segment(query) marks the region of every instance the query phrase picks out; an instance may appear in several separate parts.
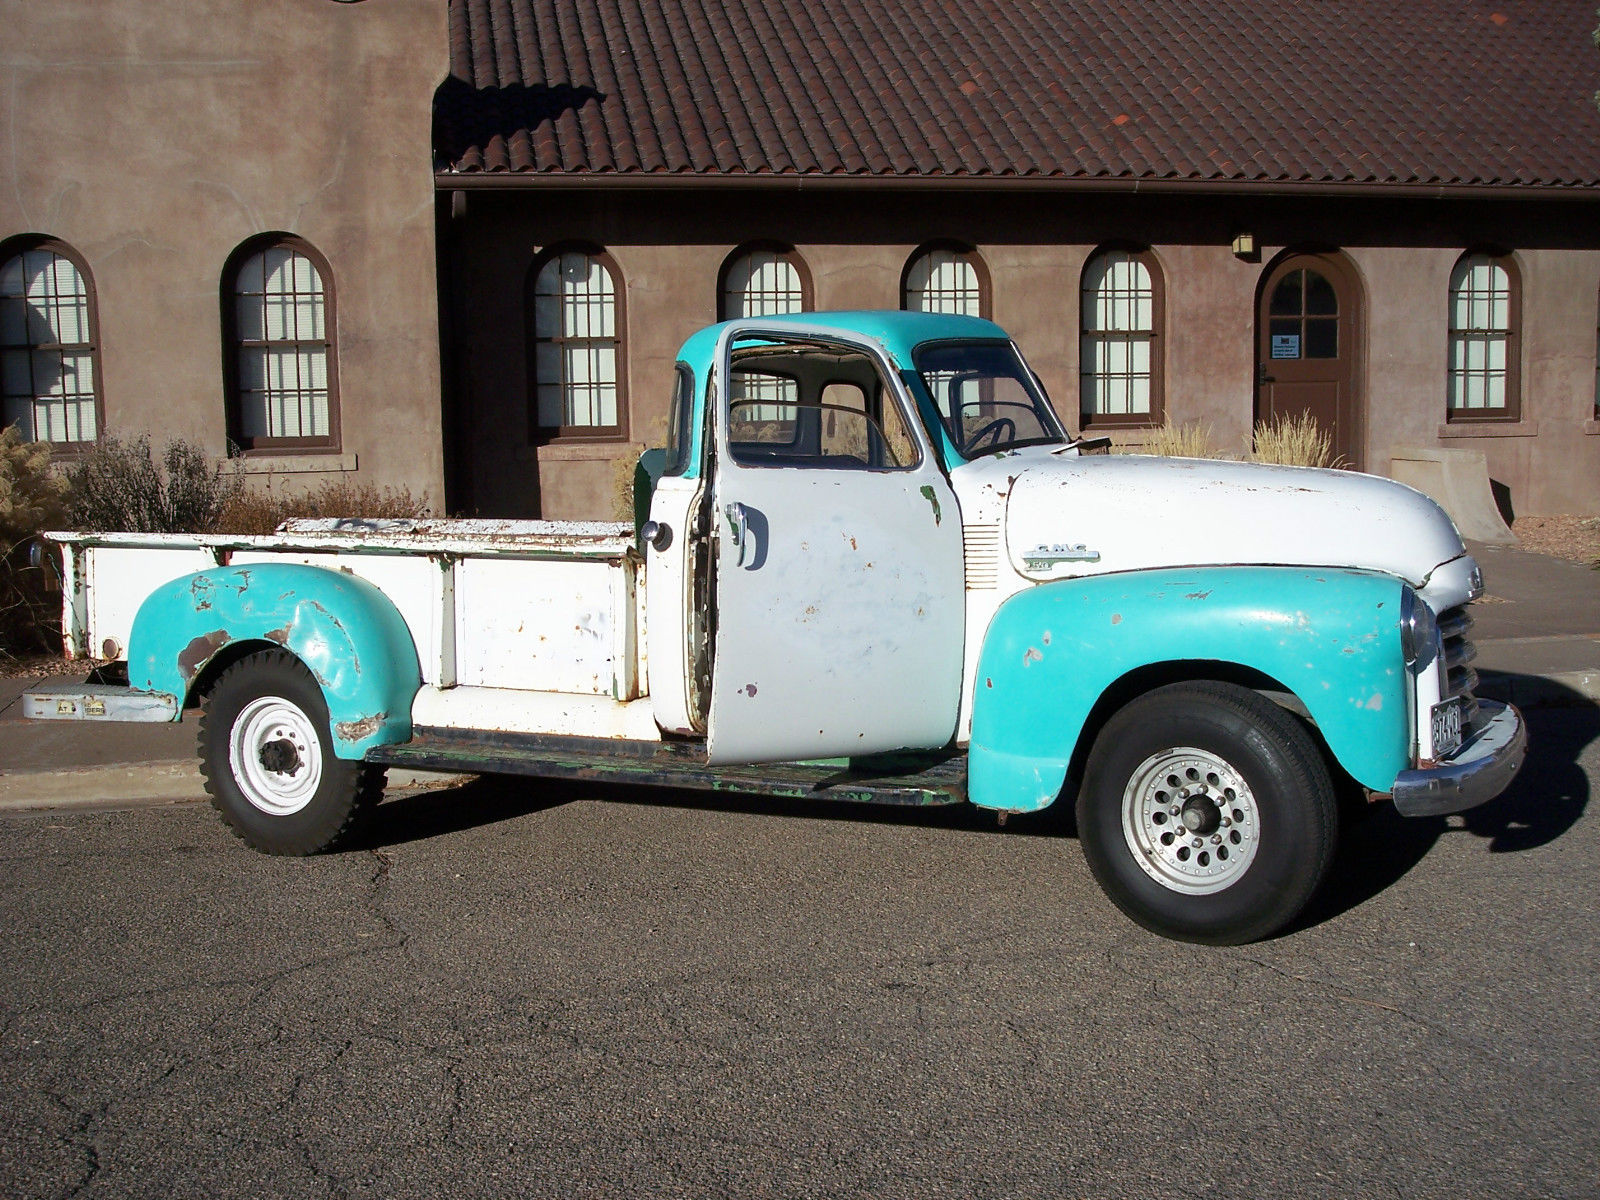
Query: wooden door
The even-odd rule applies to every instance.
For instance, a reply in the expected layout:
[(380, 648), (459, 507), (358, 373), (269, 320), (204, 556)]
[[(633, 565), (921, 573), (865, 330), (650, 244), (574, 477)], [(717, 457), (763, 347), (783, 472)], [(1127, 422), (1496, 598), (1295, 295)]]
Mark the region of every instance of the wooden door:
[(1259, 295), (1256, 421), (1262, 423), (1307, 412), (1331, 434), (1334, 453), (1344, 467), (1361, 468), (1361, 427), (1356, 366), (1360, 304), (1359, 284), (1350, 268), (1334, 255), (1297, 253), (1273, 266)]

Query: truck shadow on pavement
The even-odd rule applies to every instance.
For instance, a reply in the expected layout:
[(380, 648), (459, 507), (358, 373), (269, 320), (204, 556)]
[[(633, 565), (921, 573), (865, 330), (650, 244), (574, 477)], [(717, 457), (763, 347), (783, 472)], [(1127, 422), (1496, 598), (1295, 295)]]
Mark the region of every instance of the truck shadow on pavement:
[(1579, 757), (1600, 735), (1600, 709), (1572, 697), (1572, 707), (1528, 709), (1529, 751), (1524, 766), (1511, 786), (1495, 800), (1459, 815), (1408, 819), (1383, 803), (1361, 818), (1345, 823), (1330, 878), (1302, 915), (1283, 935), (1325, 922), (1379, 895), (1413, 869), (1440, 839), (1465, 835), (1486, 840), (1490, 854), (1527, 851), (1556, 841), (1580, 820), (1590, 799), (1591, 785)]
[[(1302, 915), (1280, 937), (1320, 924), (1379, 896), (1414, 868), (1443, 837), (1467, 835), (1487, 840), (1490, 853), (1522, 852), (1551, 843), (1568, 831), (1585, 813), (1592, 789), (1579, 757), (1600, 735), (1600, 708), (1573, 699), (1572, 706), (1528, 710), (1531, 749), (1522, 771), (1507, 792), (1480, 808), (1450, 817), (1407, 819), (1382, 802), (1344, 826), (1330, 878)], [(895, 807), (577, 781), (485, 776), (449, 787), (404, 792), (384, 800), (366, 836), (353, 849), (389, 847), (453, 834), (528, 816), (577, 801), (599, 800), (630, 804), (824, 820), (944, 828), (990, 835), (1063, 838), (1075, 836), (1070, 801), (1064, 800), (1041, 813), (1013, 817), (1002, 827), (993, 813), (969, 806)]]

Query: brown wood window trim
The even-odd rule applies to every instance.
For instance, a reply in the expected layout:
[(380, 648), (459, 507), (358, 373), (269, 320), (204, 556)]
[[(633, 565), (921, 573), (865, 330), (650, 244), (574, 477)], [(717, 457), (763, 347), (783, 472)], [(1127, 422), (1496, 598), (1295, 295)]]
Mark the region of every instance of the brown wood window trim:
[[(87, 356), (92, 380), (91, 389), (73, 395), (92, 399), (91, 409), (94, 428), (93, 437), (64, 440), (40, 439), (36, 426), (29, 429), (32, 440), (45, 441), (57, 458), (70, 458), (90, 451), (103, 435), (105, 429), (103, 383), (101, 366), (97, 298), (93, 276), (81, 254), (64, 242), (48, 236), (29, 235), (0, 241), (0, 269), (32, 253), (49, 253), (69, 263), (83, 286), (85, 340), (73, 342), (54, 340), (30, 341), (26, 328), (26, 317), (21, 341), (0, 341), (0, 355), (27, 354), (30, 407), (37, 404), (38, 395), (34, 356), (39, 353), (59, 355), (62, 359)], [(0, 427), (6, 423), (4, 410), (0, 408)], [(26, 284), (24, 280), (22, 295), (14, 298), (26, 299)], [(37, 419), (36, 408), (29, 426)], [(20, 399), (23, 393), (17, 392), (14, 397)]]
[[(1520, 388), (1521, 372), (1521, 298), (1520, 273), (1513, 254), (1480, 249), (1464, 253), (1452, 267), (1447, 296), (1446, 423), (1456, 425), (1519, 423), (1522, 419)], [(1457, 327), (1458, 295), (1458, 274), (1465, 268), (1470, 272), (1476, 259), (1505, 272), (1505, 326), (1493, 324), (1492, 311), (1497, 294), (1468, 291), (1469, 305), (1487, 304), (1491, 311), (1491, 322)], [(1458, 370), (1466, 380), (1481, 379), (1486, 389), (1492, 378), (1504, 378), (1504, 406), (1492, 407), (1455, 407), (1452, 402), (1456, 395)], [(1499, 368), (1473, 365), (1470, 357), (1473, 341), (1488, 355), (1496, 337), (1502, 344), (1503, 365)], [(1468, 358), (1464, 365), (1458, 366), (1465, 354)]]
[(736, 318), (772, 315), (775, 310), (735, 313), (731, 311), (729, 280), (734, 268), (753, 255), (766, 254), (784, 262), (794, 270), (799, 286), (800, 308), (780, 310), (785, 313), (814, 311), (815, 305), (812, 277), (806, 261), (792, 245), (772, 240), (763, 240), (739, 244), (724, 260), (718, 274), (717, 289), (717, 310), (719, 322)]
[[(1164, 275), (1158, 259), (1149, 248), (1126, 245), (1110, 245), (1100, 248), (1085, 261), (1079, 286), (1079, 428), (1101, 430), (1159, 428), (1164, 423)], [(1105, 258), (1117, 254), (1144, 267), (1148, 279), (1150, 315), (1147, 332), (1142, 329), (1090, 329), (1091, 310), (1088, 285), (1091, 271)], [(1130, 389), (1135, 379), (1147, 379), (1148, 412), (1096, 413), (1090, 391), (1098, 374), (1091, 370), (1085, 351), (1091, 339), (1109, 342), (1117, 339), (1126, 345), (1126, 370), (1116, 373), (1125, 379)], [(1148, 347), (1146, 368), (1134, 369), (1135, 345), (1141, 342)], [(1136, 311), (1139, 297), (1136, 290), (1131, 297)]]
[[(583, 244), (564, 244), (546, 250), (536, 258), (528, 273), (525, 288), (525, 324), (527, 344), (527, 408), (532, 444), (600, 442), (620, 442), (628, 440), (628, 422), (625, 288), (622, 275), (614, 259), (601, 248)], [(609, 302), (610, 333), (584, 336), (567, 333), (568, 291), (560, 277), (563, 259), (578, 257), (603, 271), (608, 292), (600, 293), (601, 310)], [(540, 386), (555, 388), (565, 413), (574, 390), (598, 385), (611, 387), (615, 420), (610, 423), (546, 423), (541, 422)], [(611, 379), (579, 379), (570, 376), (569, 348), (587, 352), (590, 373), (609, 350), (611, 362)], [(553, 334), (540, 333), (540, 295), (553, 299), (559, 329)], [(555, 291), (540, 293), (540, 282), (545, 270), (554, 264), (557, 272)], [(555, 379), (541, 379), (541, 350), (547, 363), (555, 366)], [(593, 392), (591, 403), (603, 403), (604, 390)]]
[[(255, 457), (307, 454), (338, 454), (341, 449), (341, 412), (338, 363), (337, 300), (333, 275), (328, 261), (311, 243), (290, 234), (277, 233), (251, 239), (238, 247), (229, 258), (223, 276), (222, 303), (225, 363), (226, 418), (229, 442), (239, 453)], [(252, 392), (260, 394), (270, 408), (273, 396), (295, 395), (311, 407), (300, 409), (297, 420), (314, 419), (317, 393), (325, 395), (327, 433), (278, 436), (246, 433), (245, 397)], [(294, 307), (295, 334), (299, 334), (300, 300), (320, 308), (321, 337), (270, 337), (269, 302), (275, 297)], [(289, 291), (268, 291), (267, 258), (276, 249), (304, 259), (316, 276), (316, 291), (302, 292), (291, 279)], [(287, 355), (294, 364), (297, 387), (276, 389), (267, 384), (268, 364), (271, 354)], [(246, 336), (240, 325), (241, 303), (259, 297), (262, 336)], [(322, 353), (323, 385), (300, 385), (300, 371), (310, 369), (318, 350)], [(262, 366), (262, 387), (245, 388), (245, 363), (259, 353)], [(249, 290), (243, 275), (259, 256), (262, 260), (262, 290)]]
[[(937, 240), (920, 245), (907, 259), (902, 271), (900, 290), (900, 306), (903, 311), (911, 311), (910, 283), (913, 271), (924, 259), (935, 253), (947, 253), (962, 261), (973, 273), (978, 302), (978, 317), (991, 320), (991, 278), (985, 262), (974, 246), (952, 240)], [(916, 310), (921, 311), (945, 311), (941, 310)]]

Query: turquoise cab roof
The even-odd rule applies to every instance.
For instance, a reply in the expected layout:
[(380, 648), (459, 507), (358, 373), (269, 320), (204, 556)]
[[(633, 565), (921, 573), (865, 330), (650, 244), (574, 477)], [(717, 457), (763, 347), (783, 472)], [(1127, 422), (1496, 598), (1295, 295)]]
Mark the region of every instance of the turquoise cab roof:
[[(1008, 340), (1009, 336), (1001, 327), (988, 320), (967, 316), (886, 310), (808, 312), (750, 318), (775, 329), (791, 326), (825, 326), (878, 341), (902, 370), (912, 367), (911, 350), (918, 345), (931, 340)], [(677, 357), (698, 371), (708, 363), (721, 333), (730, 321), (702, 329), (686, 340)]]

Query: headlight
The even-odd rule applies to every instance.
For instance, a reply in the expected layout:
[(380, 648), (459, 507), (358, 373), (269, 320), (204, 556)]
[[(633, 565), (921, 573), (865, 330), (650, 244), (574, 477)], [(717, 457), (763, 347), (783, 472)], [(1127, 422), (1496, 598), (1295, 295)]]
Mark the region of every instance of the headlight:
[(1402, 593), (1400, 628), (1402, 647), (1407, 665), (1415, 668), (1426, 667), (1437, 656), (1440, 646), (1439, 628), (1431, 608), (1410, 587), (1404, 587)]

